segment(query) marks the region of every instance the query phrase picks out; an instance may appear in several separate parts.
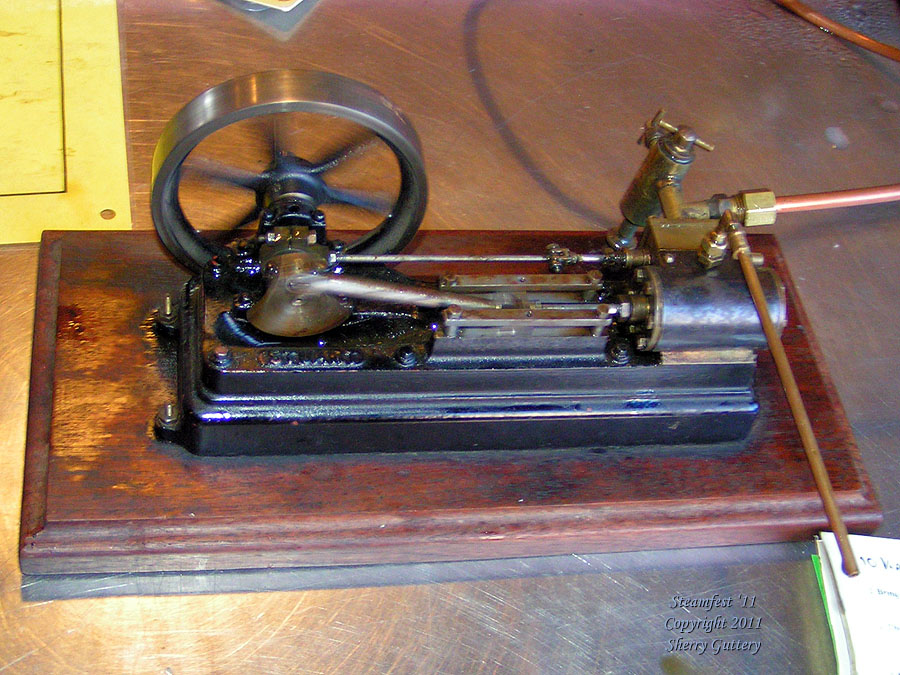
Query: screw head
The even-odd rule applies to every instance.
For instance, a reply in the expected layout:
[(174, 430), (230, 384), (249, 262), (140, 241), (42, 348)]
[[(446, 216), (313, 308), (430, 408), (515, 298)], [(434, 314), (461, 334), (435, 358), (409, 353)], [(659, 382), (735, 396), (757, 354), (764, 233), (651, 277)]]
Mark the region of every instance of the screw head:
[(630, 344), (625, 340), (615, 340), (611, 342), (608, 351), (609, 361), (614, 365), (626, 365), (631, 361), (632, 355), (632, 350)]
[(395, 353), (393, 358), (398, 365), (403, 368), (411, 368), (416, 366), (420, 360), (415, 349), (411, 346), (407, 345), (398, 349)]
[(217, 345), (211, 352), (209, 358), (212, 365), (219, 367), (226, 367), (232, 362), (232, 355), (230, 349), (224, 345)]

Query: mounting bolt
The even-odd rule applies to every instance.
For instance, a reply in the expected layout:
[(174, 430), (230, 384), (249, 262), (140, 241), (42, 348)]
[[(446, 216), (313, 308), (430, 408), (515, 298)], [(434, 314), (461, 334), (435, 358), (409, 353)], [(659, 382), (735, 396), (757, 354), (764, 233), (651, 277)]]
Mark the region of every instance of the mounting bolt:
[(232, 354), (228, 347), (222, 345), (218, 345), (211, 351), (209, 359), (210, 363), (215, 367), (224, 368), (231, 364), (232, 360)]
[(170, 294), (166, 294), (163, 304), (158, 308), (156, 317), (159, 324), (166, 328), (171, 328), (175, 325), (177, 317), (177, 311)]
[(608, 357), (611, 364), (616, 366), (627, 365), (631, 360), (633, 355), (630, 343), (626, 340), (611, 340), (608, 351)]
[(411, 346), (407, 345), (398, 349), (395, 353), (393, 358), (400, 367), (406, 369), (415, 367), (419, 362), (419, 357), (415, 349)]
[(179, 409), (175, 404), (169, 403), (160, 406), (155, 418), (155, 425), (161, 429), (167, 430), (171, 431), (177, 429), (180, 424), (181, 416)]

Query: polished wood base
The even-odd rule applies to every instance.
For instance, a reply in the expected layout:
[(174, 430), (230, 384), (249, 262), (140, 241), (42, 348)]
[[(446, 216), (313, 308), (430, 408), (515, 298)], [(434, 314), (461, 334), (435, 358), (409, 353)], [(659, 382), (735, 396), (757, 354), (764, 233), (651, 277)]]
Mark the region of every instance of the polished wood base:
[[(324, 457), (200, 458), (153, 438), (152, 419), (159, 405), (173, 398), (172, 383), (164, 374), (172, 365), (160, 361), (149, 317), (166, 293), (175, 293), (187, 277), (162, 253), (152, 232), (45, 234), (41, 250), (19, 558), (23, 572), (37, 574), (319, 566), (459, 560), (767, 542), (806, 538), (827, 524), (769, 355), (761, 353), (756, 387), (762, 410), (746, 449), (731, 454), (612, 452), (603, 454), (575, 452), (368, 455), (360, 454)], [(783, 338), (802, 389), (841, 508), (851, 531), (872, 531), (882, 519), (842, 411), (772, 236), (758, 235), (751, 242), (782, 275), (788, 288), (790, 323)], [(580, 251), (601, 246), (600, 234), (431, 232), (420, 235), (408, 251), (460, 253), (477, 241), (480, 253), (540, 252), (551, 239)]]

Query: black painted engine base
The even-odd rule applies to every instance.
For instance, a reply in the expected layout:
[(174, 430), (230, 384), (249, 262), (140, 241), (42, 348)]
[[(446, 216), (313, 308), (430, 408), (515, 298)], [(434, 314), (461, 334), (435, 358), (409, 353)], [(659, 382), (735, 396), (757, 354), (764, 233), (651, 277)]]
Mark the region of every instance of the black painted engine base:
[(515, 359), (515, 339), (473, 339), (471, 350), (434, 331), (435, 315), (423, 310), (400, 308), (389, 317), (376, 308), (358, 306), (352, 321), (323, 335), (269, 344), (260, 336), (249, 336), (228, 296), (210, 296), (197, 277), (186, 286), (177, 338), (180, 419), (177, 425), (157, 432), (199, 455), (259, 455), (385, 452), (577, 449), (599, 451), (620, 448), (699, 446), (710, 452), (734, 450), (748, 435), (758, 409), (752, 390), (756, 356), (749, 350), (722, 350), (715, 352), (633, 354), (627, 365), (614, 365), (606, 353), (607, 336), (556, 337), (544, 358)]

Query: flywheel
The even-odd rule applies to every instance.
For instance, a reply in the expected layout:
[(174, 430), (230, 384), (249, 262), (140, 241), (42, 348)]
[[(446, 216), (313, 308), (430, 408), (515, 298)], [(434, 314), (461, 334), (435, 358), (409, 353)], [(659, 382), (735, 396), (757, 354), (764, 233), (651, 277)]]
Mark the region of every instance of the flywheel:
[(287, 70), (274, 70), (239, 77), (210, 88), (185, 105), (167, 124), (155, 149), (152, 168), (151, 203), (153, 221), (162, 242), (177, 260), (197, 273), (215, 256), (222, 254), (227, 243), (239, 237), (242, 229), (253, 228), (272, 200), (288, 195), (309, 208), (323, 210), (330, 226), (360, 233), (343, 248), (346, 252), (377, 254), (398, 252), (410, 241), (422, 220), (426, 206), (427, 186), (420, 142), (410, 122), (381, 94), (364, 84), (332, 73)]

